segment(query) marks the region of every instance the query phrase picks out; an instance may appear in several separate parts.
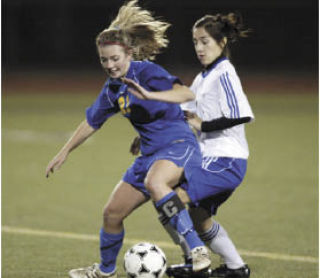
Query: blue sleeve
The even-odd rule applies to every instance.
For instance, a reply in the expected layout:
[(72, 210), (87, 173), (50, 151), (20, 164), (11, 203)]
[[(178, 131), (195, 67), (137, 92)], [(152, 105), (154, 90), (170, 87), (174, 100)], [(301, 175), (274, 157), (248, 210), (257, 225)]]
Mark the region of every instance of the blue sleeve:
[(107, 93), (105, 88), (104, 87), (95, 101), (91, 106), (86, 109), (86, 118), (89, 125), (95, 129), (99, 129), (104, 123), (107, 119), (119, 111), (119, 108), (117, 102), (112, 102)]
[(144, 83), (148, 86), (151, 91), (162, 91), (172, 89), (174, 83), (182, 84), (182, 83), (178, 77), (172, 75), (160, 66), (156, 64), (152, 63), (150, 63), (150, 65), (143, 70), (142, 75), (142, 76), (145, 81)]

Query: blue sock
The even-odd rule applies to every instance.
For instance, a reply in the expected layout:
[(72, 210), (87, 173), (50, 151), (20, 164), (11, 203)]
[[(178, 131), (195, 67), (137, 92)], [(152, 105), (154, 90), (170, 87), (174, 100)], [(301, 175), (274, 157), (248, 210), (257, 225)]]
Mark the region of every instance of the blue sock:
[(101, 228), (100, 233), (100, 258), (101, 256), (100, 270), (106, 273), (109, 273), (114, 271), (116, 267), (116, 259), (120, 250), (122, 246), (124, 235), (124, 231), (118, 234), (110, 234), (105, 232), (103, 228)]
[(172, 191), (161, 199), (155, 203), (155, 205), (158, 211), (163, 214), (170, 219), (169, 222), (172, 227), (180, 234), (184, 237), (188, 244), (190, 249), (200, 246), (204, 246), (204, 244), (199, 237), (197, 233), (194, 229), (192, 221), (188, 212), (176, 193)]

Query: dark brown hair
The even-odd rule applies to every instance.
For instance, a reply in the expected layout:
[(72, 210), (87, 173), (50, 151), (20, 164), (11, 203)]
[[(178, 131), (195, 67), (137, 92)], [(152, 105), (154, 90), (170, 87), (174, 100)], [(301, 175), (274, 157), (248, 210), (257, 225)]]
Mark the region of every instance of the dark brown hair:
[(214, 15), (206, 15), (203, 17), (196, 21), (192, 29), (193, 30), (196, 28), (204, 28), (209, 35), (219, 44), (221, 44), (224, 38), (227, 38), (227, 43), (224, 47), (223, 52), (224, 55), (229, 56), (229, 43), (235, 42), (240, 38), (247, 37), (249, 32), (251, 32), (251, 29), (245, 29), (243, 25), (242, 17), (240, 13), (230, 13), (226, 15), (223, 15), (219, 13)]

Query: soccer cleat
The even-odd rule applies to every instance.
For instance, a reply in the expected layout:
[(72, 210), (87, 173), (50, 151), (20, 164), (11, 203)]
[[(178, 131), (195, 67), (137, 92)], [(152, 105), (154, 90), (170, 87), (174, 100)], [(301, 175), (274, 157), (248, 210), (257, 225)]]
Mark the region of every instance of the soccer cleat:
[(167, 267), (166, 272), (167, 276), (171, 277), (180, 278), (190, 278), (192, 274), (192, 259), (190, 256), (184, 255), (183, 256), (184, 260), (184, 264), (177, 264), (171, 265)]
[(210, 256), (208, 250), (205, 246), (198, 246), (200, 247), (196, 247), (191, 250), (192, 264), (192, 270), (195, 272), (203, 271), (209, 268), (211, 264)]
[(240, 268), (236, 269), (229, 269), (226, 265), (222, 265), (219, 267), (215, 269), (209, 269), (205, 271), (195, 272), (192, 269), (192, 265), (190, 264), (178, 264), (176, 265), (172, 265), (168, 267), (166, 273), (169, 277), (180, 278), (249, 278), (250, 276), (250, 268), (246, 265)]
[(249, 278), (250, 276), (250, 269), (247, 264), (237, 269), (230, 269), (224, 264), (219, 267), (213, 270), (212, 269), (211, 277), (232, 278)]
[(183, 255), (184, 261), (184, 262), (186, 265), (190, 264), (191, 266), (192, 262), (191, 254), (189, 255)]
[(208, 269), (196, 272), (193, 271), (192, 266), (191, 264), (179, 264), (175, 265), (172, 265), (167, 268), (166, 272), (167, 276), (177, 278), (209, 278), (212, 271), (211, 269)]
[(192, 264), (175, 264), (177, 265), (172, 265), (167, 267), (166, 272), (167, 276), (177, 278), (191, 278), (193, 273), (194, 273), (192, 270)]
[(202, 247), (197, 247), (191, 250), (191, 258), (184, 256), (185, 264), (178, 264), (167, 267), (166, 273), (169, 277), (180, 278), (204, 278), (209, 277), (208, 269), (211, 263), (209, 254), (208, 249), (204, 246), (200, 246)]
[(96, 263), (91, 266), (84, 268), (73, 269), (69, 271), (69, 277), (72, 278), (117, 278), (117, 275), (115, 271), (111, 273), (106, 274), (102, 274), (99, 267), (99, 264)]

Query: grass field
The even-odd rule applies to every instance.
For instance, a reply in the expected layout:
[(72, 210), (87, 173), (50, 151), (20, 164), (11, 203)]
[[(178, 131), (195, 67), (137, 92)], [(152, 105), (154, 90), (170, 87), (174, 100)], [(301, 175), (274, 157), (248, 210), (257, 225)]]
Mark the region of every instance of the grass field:
[[(134, 158), (128, 152), (129, 145), (135, 133), (127, 121), (120, 116), (116, 116), (82, 146), (73, 153), (61, 170), (49, 178), (45, 178), (45, 167), (84, 116), (84, 108), (94, 100), (95, 95), (75, 94), (68, 95), (4, 93), (2, 100), (2, 278), (67, 277), (67, 271), (72, 268), (89, 265), (99, 260), (97, 235), (101, 224), (102, 209), (112, 189)], [(252, 278), (318, 278), (318, 98), (316, 94), (273, 94), (250, 94), (249, 98), (257, 120), (246, 128), (251, 152), (246, 179), (236, 193), (220, 210), (217, 218), (228, 231), (245, 259), (252, 269)], [(123, 253), (135, 242), (150, 241), (159, 244), (166, 253), (169, 263), (181, 262), (179, 247), (174, 246), (158, 222), (154, 209), (149, 203), (131, 215), (126, 221), (126, 240), (118, 261), (119, 277), (125, 276), (122, 266)], [(214, 266), (219, 263), (217, 256), (212, 256)]]

